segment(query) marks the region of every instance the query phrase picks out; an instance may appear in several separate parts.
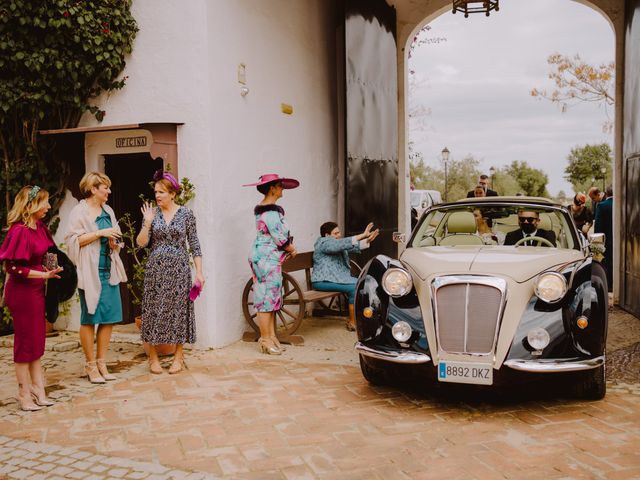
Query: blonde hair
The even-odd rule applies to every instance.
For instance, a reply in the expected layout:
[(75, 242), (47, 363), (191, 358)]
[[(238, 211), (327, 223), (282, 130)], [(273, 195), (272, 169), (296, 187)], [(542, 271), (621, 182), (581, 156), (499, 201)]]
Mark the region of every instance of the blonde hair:
[(112, 183), (109, 177), (103, 173), (99, 172), (87, 172), (82, 178), (79, 184), (79, 187), (81, 192), (85, 198), (89, 198), (92, 194), (91, 189), (94, 187), (99, 187), (100, 185), (104, 185), (110, 188)]
[(35, 228), (36, 224), (33, 215), (44, 207), (48, 203), (49, 197), (49, 193), (43, 189), (39, 189), (33, 198), (30, 201), (29, 195), (34, 186), (29, 185), (22, 188), (18, 193), (15, 198), (13, 206), (7, 215), (7, 226), (10, 227), (16, 223), (21, 222), (31, 228)]

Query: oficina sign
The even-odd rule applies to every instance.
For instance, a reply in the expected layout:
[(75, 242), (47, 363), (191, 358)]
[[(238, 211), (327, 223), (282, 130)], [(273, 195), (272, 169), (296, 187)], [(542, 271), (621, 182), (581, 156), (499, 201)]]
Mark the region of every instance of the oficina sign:
[(115, 139), (115, 147), (119, 148), (142, 147), (147, 145), (147, 140), (146, 136), (136, 136), (134, 137), (120, 137)]

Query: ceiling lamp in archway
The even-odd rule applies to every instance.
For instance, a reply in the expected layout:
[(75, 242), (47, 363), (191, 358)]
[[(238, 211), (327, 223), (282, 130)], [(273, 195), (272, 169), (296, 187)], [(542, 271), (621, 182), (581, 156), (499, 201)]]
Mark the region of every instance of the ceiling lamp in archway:
[(489, 16), (491, 10), (499, 11), (499, 0), (453, 0), (453, 8), (452, 13), (459, 11), (464, 13), (466, 19), (470, 13), (485, 13), (486, 16)]

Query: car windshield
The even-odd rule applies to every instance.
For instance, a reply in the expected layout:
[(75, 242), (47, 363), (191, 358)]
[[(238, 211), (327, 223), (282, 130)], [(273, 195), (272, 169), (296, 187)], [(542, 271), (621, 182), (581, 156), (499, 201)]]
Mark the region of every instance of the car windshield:
[(513, 246), (550, 247), (568, 249), (580, 249), (580, 244), (574, 227), (565, 211), (555, 207), (531, 204), (492, 204), (479, 202), (474, 205), (449, 205), (445, 207), (433, 209), (426, 214), (418, 226), (411, 243), (414, 247), (474, 245)]

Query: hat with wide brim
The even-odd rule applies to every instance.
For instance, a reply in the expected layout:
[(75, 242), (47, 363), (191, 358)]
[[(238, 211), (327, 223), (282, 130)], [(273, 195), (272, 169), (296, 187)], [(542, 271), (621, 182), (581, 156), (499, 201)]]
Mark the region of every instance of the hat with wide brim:
[(264, 174), (259, 177), (259, 181), (255, 183), (246, 184), (242, 185), (243, 187), (252, 186), (257, 186), (265, 184), (276, 181), (281, 182), (284, 189), (291, 189), (299, 187), (300, 182), (296, 179), (280, 177), (278, 174)]

